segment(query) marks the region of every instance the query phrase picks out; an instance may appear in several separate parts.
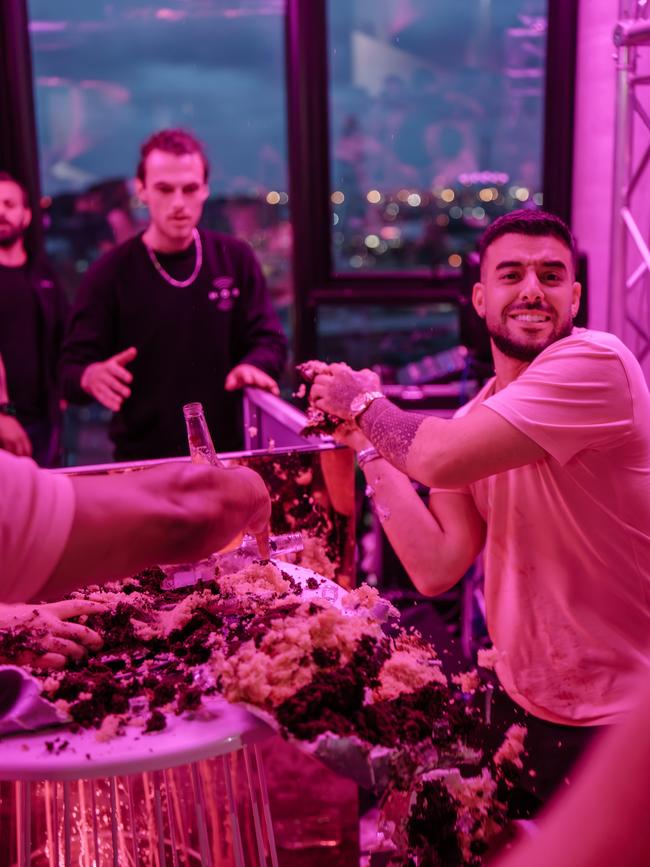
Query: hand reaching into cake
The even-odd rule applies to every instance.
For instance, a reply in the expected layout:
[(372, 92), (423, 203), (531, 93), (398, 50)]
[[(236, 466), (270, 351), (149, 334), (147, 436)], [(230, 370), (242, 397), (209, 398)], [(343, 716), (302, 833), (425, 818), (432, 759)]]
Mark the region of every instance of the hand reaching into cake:
[[(79, 618), (106, 611), (106, 606), (100, 603), (79, 599), (71, 599), (51, 603), (30, 605), (26, 604), (0, 605), (0, 660), (7, 664), (31, 665), (37, 668), (51, 668), (56, 669), (64, 667), (68, 658), (79, 660), (90, 650), (98, 650), (102, 645), (102, 639), (95, 631), (79, 623), (69, 622), (73, 618)], [(16, 631), (21, 634), (21, 640), (12, 640)], [(29, 643), (24, 638), (25, 634), (29, 634)]]

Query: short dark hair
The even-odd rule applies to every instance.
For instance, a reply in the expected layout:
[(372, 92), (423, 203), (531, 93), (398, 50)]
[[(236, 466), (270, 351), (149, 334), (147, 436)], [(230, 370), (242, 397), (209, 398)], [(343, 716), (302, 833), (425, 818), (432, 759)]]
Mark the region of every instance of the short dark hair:
[(207, 181), (209, 173), (209, 162), (202, 143), (188, 131), (179, 128), (162, 130), (152, 134), (140, 147), (140, 158), (135, 175), (143, 184), (145, 180), (145, 163), (148, 156), (153, 150), (158, 150), (176, 155), (197, 154), (201, 157), (204, 168), (204, 181)]
[(557, 237), (571, 252), (574, 268), (577, 262), (577, 254), (575, 240), (570, 230), (564, 221), (555, 215), (541, 210), (532, 210), (520, 209), (503, 215), (490, 224), (481, 237), (478, 244), (479, 258), (482, 266), (486, 252), (490, 245), (503, 236), (509, 234), (519, 234), (538, 237), (549, 236)]
[(23, 202), (24, 207), (28, 208), (30, 207), (28, 190), (22, 183), (9, 173), (5, 171), (0, 171), (0, 182), (10, 182), (15, 184), (20, 190), (22, 194)]

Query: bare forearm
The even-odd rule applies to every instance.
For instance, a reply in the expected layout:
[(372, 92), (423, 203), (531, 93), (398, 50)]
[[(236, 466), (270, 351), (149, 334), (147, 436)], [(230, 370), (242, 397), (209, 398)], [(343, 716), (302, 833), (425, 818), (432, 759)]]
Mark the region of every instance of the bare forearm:
[(245, 527), (250, 516), (251, 506), (241, 483), (247, 484), (246, 472), (194, 466), (179, 463), (140, 472), (103, 477), (73, 477), (76, 500), (75, 516), (68, 543), (56, 568), (39, 597), (56, 598), (85, 583), (94, 583), (126, 576), (154, 564), (196, 559), (224, 546)]
[[(444, 461), (444, 448), (446, 436), (446, 421), (427, 415), (401, 410), (387, 399), (374, 401), (358, 421), (359, 427), (381, 454), (395, 467), (403, 473), (427, 485), (437, 485), (441, 482), (437, 474)], [(427, 432), (427, 437), (423, 438), (424, 428)]]
[(410, 479), (381, 458), (367, 463), (363, 469), (367, 484), (366, 492), (372, 500), (374, 511), (393, 548), (417, 590), (426, 595), (434, 596), (446, 591), (460, 579), (476, 555), (475, 547), (468, 543), (459, 542), (458, 528), (454, 527), (454, 532), (447, 532), (439, 518), (430, 510), (414, 488)]

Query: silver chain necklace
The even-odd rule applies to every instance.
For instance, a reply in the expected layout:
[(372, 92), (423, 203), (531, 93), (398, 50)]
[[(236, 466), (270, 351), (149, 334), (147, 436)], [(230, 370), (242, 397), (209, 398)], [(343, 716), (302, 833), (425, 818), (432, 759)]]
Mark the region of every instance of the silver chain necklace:
[(192, 236), (195, 245), (196, 257), (195, 265), (191, 274), (186, 280), (180, 281), (175, 279), (163, 268), (151, 247), (145, 243), (145, 246), (152, 264), (158, 273), (166, 282), (175, 287), (180, 288), (185, 288), (191, 285), (195, 280), (200, 271), (202, 264), (202, 246), (200, 234), (195, 227), (192, 231)]

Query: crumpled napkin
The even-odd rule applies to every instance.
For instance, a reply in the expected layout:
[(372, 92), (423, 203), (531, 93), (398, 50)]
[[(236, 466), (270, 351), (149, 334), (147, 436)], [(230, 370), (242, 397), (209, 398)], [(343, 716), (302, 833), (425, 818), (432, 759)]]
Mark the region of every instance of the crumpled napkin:
[(0, 736), (34, 730), (45, 727), (62, 724), (68, 719), (65, 714), (40, 695), (40, 683), (19, 666), (0, 666)]

